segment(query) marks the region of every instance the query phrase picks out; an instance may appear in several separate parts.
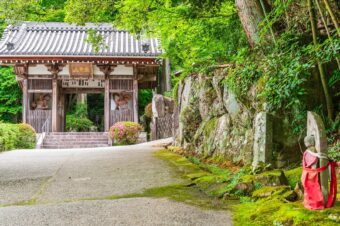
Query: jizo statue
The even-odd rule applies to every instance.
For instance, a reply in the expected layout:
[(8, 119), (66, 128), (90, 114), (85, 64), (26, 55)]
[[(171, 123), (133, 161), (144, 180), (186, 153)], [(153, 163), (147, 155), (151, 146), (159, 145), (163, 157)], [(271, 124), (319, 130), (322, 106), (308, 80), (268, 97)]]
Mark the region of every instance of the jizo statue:
[(307, 135), (304, 140), (305, 145), (308, 149), (304, 152), (303, 159), (303, 164), (302, 183), (304, 187), (304, 206), (309, 209), (319, 209), (330, 208), (335, 204), (337, 191), (335, 166), (336, 168), (336, 163), (328, 159), (327, 152), (327, 143), (324, 125), (319, 115), (312, 112), (308, 112), (307, 123)]

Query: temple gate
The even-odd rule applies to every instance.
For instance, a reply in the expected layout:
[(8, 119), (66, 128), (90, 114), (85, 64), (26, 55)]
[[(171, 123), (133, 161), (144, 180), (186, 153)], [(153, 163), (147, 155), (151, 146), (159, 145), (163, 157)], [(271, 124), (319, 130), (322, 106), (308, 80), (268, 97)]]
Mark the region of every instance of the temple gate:
[[(63, 132), (65, 128), (65, 95), (77, 93), (104, 93), (104, 128), (106, 132), (116, 121), (133, 121), (138, 122), (138, 90), (159, 88), (161, 92), (169, 89), (170, 85), (169, 64), (168, 60), (159, 59), (161, 52), (158, 39), (149, 39), (139, 40), (125, 31), (116, 30), (107, 24), (76, 26), (64, 23), (46, 23), (26, 22), (15, 26), (8, 26), (0, 42), (0, 65), (10, 65), (14, 66), (16, 78), (23, 92), (23, 100), (22, 121), (32, 125), (37, 132)], [(97, 48), (87, 41), (87, 30), (96, 30), (102, 41)], [(163, 67), (163, 73), (160, 73), (159, 67)]]

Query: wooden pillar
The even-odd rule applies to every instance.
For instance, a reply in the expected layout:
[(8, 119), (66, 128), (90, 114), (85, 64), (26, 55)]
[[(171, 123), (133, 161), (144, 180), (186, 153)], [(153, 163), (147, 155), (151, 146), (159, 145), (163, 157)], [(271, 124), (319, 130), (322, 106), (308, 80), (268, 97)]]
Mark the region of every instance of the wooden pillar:
[(139, 120), (138, 117), (138, 75), (137, 66), (135, 63), (133, 66), (133, 104), (134, 122), (137, 122), (137, 124)]
[(60, 127), (61, 129), (60, 122), (60, 118), (58, 112), (59, 92), (58, 79), (58, 75), (59, 73), (65, 65), (54, 63), (52, 64), (46, 64), (46, 66), (49, 72), (51, 72), (53, 78), (52, 81), (52, 132), (60, 132)]
[(116, 66), (117, 65), (97, 65), (100, 70), (104, 74), (105, 78), (104, 97), (104, 129), (106, 133), (109, 129), (111, 125), (110, 124), (110, 78), (109, 80), (111, 72), (113, 71)]
[(57, 79), (53, 79), (52, 82), (52, 132), (59, 132), (58, 127), (58, 93), (58, 83)]
[(106, 76), (105, 81), (104, 99), (104, 129), (106, 133), (109, 130), (110, 126), (110, 81), (108, 77), (109, 76)]
[(58, 122), (59, 127), (60, 128), (58, 128), (60, 132), (64, 132), (65, 128), (65, 97), (64, 92), (63, 94), (61, 89), (60, 88), (59, 97), (58, 110), (58, 114), (59, 124)]
[(28, 80), (27, 78), (23, 80), (22, 85), (23, 98), (22, 101), (22, 122), (24, 123), (28, 123), (28, 106), (29, 108), (28, 103), (29, 103), (28, 100)]
[(22, 122), (24, 123), (28, 123), (28, 109), (29, 107), (28, 102), (29, 104), (28, 97), (29, 99), (28, 92), (28, 64), (15, 64), (14, 69), (14, 71), (16, 75), (16, 79), (21, 87), (22, 89), (23, 94), (22, 103)]
[(134, 102), (133, 100), (134, 110), (134, 122), (137, 122), (137, 124), (139, 120), (138, 119), (138, 81), (139, 80), (135, 79), (133, 81), (133, 98)]

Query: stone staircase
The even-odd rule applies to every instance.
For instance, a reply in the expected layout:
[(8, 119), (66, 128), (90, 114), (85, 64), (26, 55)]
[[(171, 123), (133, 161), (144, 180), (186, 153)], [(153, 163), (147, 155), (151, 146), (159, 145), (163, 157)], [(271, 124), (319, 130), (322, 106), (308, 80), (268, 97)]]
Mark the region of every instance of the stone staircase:
[(55, 132), (53, 133), (49, 133), (44, 139), (41, 148), (48, 149), (55, 149), (76, 148), (85, 148), (104, 147), (108, 147), (109, 142), (107, 133), (101, 132)]

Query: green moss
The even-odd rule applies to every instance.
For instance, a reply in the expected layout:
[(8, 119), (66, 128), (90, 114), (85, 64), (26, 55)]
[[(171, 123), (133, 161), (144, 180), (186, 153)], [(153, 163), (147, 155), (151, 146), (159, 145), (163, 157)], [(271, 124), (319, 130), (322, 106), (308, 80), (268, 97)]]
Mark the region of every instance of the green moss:
[(1, 204), (0, 207), (15, 206), (26, 206), (33, 205), (37, 204), (37, 200), (35, 199), (31, 199), (29, 200), (25, 200), (17, 202), (11, 203)]
[(236, 226), (238, 225), (242, 226), (247, 225), (265, 225), (263, 226), (272, 225), (310, 225), (314, 226), (321, 225), (328, 225), (326, 226), (338, 225), (338, 223), (334, 221), (329, 218), (330, 214), (336, 216), (340, 216), (340, 210), (339, 206), (334, 208), (321, 211), (311, 211), (304, 208), (301, 201), (296, 202), (292, 203), (288, 203), (277, 198), (271, 199), (262, 199), (256, 202), (249, 202), (238, 205), (233, 207), (234, 213), (234, 222)]
[(212, 132), (216, 129), (217, 122), (217, 118), (213, 118), (208, 121), (207, 122), (205, 125), (203, 133), (204, 136), (207, 137), (211, 136)]
[(290, 190), (290, 188), (286, 186), (264, 186), (254, 191), (252, 195), (255, 198), (263, 198), (275, 196), (280, 196), (286, 192)]
[(297, 168), (285, 171), (285, 174), (288, 180), (288, 183), (291, 188), (295, 188), (296, 184), (301, 181), (302, 167), (299, 167)]

